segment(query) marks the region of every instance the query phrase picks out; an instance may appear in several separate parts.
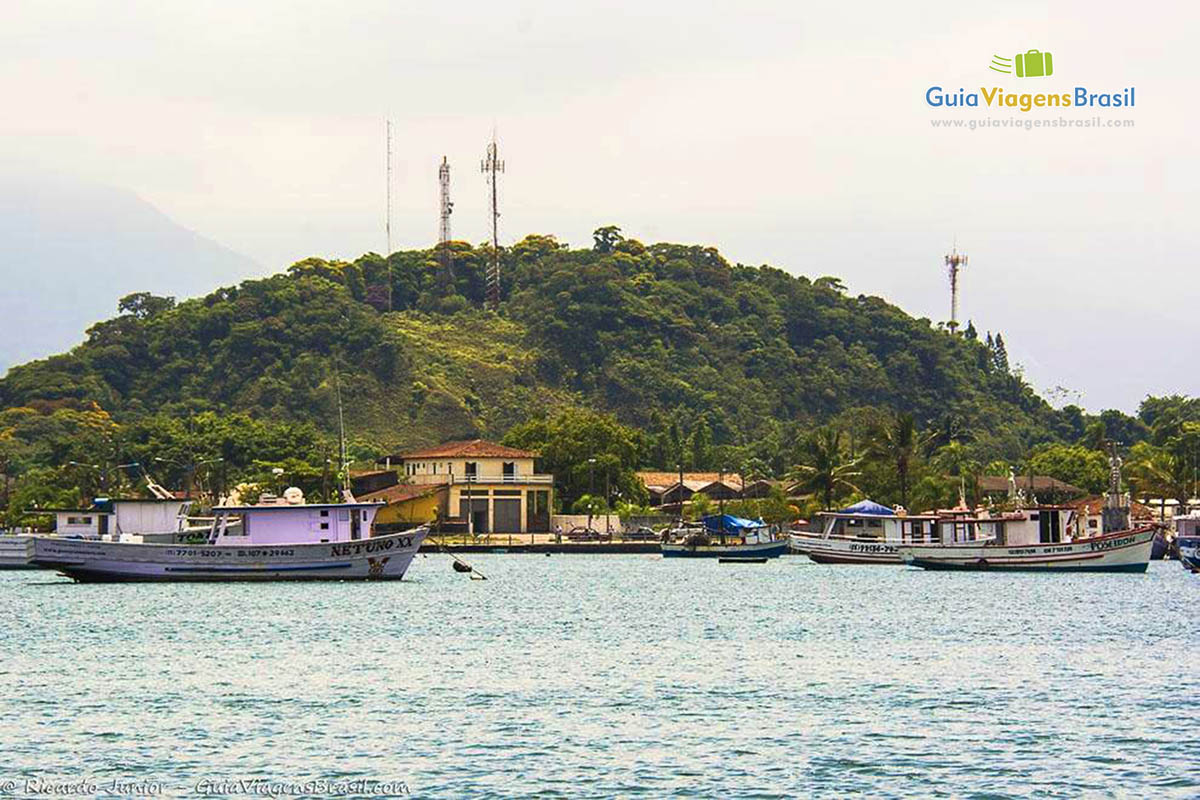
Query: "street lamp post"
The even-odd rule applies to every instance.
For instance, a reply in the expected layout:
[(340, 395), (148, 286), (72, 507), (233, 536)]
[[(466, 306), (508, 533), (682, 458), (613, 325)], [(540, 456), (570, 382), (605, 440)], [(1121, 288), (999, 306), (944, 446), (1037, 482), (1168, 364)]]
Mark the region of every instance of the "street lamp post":
[(592, 529), (592, 523), (594, 508), (595, 491), (594, 476), (594, 466), (596, 462), (596, 457), (588, 457), (589, 473), (589, 491), (588, 518), (587, 527), (589, 531)]

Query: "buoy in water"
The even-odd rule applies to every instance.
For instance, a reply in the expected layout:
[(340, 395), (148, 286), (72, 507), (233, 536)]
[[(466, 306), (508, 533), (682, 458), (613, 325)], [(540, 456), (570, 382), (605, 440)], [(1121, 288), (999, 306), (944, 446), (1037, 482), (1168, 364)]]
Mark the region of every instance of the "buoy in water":
[(464, 563), (457, 561), (452, 562), (453, 569), (457, 572), (463, 573), (467, 573), (472, 572), (472, 567)]

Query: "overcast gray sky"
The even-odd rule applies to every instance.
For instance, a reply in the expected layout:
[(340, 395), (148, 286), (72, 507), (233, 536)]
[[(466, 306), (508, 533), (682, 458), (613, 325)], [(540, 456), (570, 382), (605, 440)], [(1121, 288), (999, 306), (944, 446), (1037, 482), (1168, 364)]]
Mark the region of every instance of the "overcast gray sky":
[[(971, 260), (963, 279), (961, 317), (1005, 334), (1011, 356), (1040, 390), (1065, 385), (1087, 406), (1132, 409), (1146, 393), (1200, 392), (1192, 325), (1200, 295), (1194, 275), (1197, 199), (1195, 45), (1200, 31), (1193, 5), (1178, 3), (766, 3), (456, 2), (127, 2), (40, 2), (0, 4), (3, 165), (49, 169), (133, 190), (182, 224), (274, 269), (311, 254), (347, 258), (384, 247), (384, 119), (394, 124), (393, 241), (396, 248), (426, 246), (436, 237), (436, 166), (444, 153), (453, 164), (455, 237), (478, 241), (485, 237), (484, 185), (477, 164), (494, 124), (508, 168), (503, 189), (503, 239), (540, 231), (582, 245), (599, 224), (620, 224), (631, 237), (717, 245), (731, 260), (843, 277), (852, 291), (883, 295), (916, 315), (945, 319), (949, 294), (941, 261), (954, 236)], [(994, 84), (1013, 91), (1116, 91), (1136, 86), (1134, 109), (1100, 109), (1105, 119), (1133, 119), (1133, 129), (933, 129), (932, 118), (1035, 118), (1010, 109), (939, 112), (924, 103), (930, 85), (973, 91)], [(989, 60), (1033, 48), (1053, 52), (1055, 75), (1033, 81), (988, 71)]]

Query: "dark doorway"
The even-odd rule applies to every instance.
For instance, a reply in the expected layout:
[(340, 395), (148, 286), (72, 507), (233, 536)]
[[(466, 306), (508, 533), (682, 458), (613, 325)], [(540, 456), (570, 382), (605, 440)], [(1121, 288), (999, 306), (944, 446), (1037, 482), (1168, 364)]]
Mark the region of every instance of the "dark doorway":
[(1046, 511), (1044, 510), (1039, 513), (1039, 543), (1057, 543), (1061, 541), (1060, 519), (1057, 511)]
[(495, 530), (502, 533), (516, 533), (521, 531), (521, 502), (520, 498), (508, 499), (502, 499), (496, 498), (494, 502)]
[[(474, 534), (478, 535), (490, 532), (488, 522), (488, 499), (472, 499), (471, 504), (471, 524)], [(468, 517), (468, 502), (466, 498), (460, 498), (460, 518), (466, 522)]]

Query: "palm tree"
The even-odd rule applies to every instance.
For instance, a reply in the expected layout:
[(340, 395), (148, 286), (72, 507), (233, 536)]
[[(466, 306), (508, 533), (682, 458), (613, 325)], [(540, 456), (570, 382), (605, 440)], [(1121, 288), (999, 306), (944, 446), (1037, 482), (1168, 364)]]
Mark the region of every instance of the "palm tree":
[[(1186, 458), (1166, 448), (1153, 446), (1147, 443), (1140, 443), (1131, 449), (1128, 473), (1133, 495), (1147, 499), (1157, 496), (1165, 507), (1166, 498), (1175, 499), (1181, 509), (1186, 509), (1193, 484), (1193, 471)], [(1160, 516), (1166, 510), (1160, 509)]]
[(785, 477), (793, 487), (810, 492), (821, 492), (826, 510), (832, 507), (834, 493), (840, 490), (860, 491), (852, 481), (862, 474), (857, 468), (861, 459), (846, 457), (841, 444), (841, 432), (827, 427), (816, 430), (808, 439), (805, 447), (808, 464), (794, 466)]
[(877, 427), (873, 432), (867, 447), (867, 457), (886, 463), (894, 470), (899, 480), (901, 495), (901, 504), (907, 507), (908, 503), (909, 478), (913, 464), (917, 457), (919, 451), (930, 437), (918, 435), (913, 415), (908, 413), (900, 413), (888, 424)]

